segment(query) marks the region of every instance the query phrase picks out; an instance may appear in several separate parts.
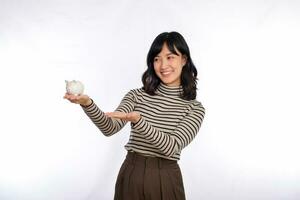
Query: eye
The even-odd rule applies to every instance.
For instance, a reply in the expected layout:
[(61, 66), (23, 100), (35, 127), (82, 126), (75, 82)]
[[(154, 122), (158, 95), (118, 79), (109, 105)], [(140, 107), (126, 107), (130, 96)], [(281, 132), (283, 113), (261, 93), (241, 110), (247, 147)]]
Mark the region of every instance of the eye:
[(169, 60), (174, 58), (174, 56), (168, 56), (167, 59), (169, 59)]
[(156, 57), (155, 59), (154, 57), (154, 62), (156, 62), (160, 60)]

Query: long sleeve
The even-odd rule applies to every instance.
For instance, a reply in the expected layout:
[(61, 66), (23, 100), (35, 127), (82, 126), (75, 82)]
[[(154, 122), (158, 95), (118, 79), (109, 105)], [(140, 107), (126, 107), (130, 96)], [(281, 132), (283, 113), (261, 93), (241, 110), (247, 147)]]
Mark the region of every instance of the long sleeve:
[[(116, 133), (122, 129), (126, 124), (127, 122), (123, 120), (118, 119), (114, 119), (106, 116), (104, 112), (100, 109), (98, 107), (93, 100), (91, 104), (87, 106), (81, 106), (84, 111), (87, 115), (98, 128), (105, 136), (110, 136)], [(133, 111), (134, 107), (135, 104), (133, 91), (131, 89), (124, 97), (115, 111), (123, 112), (128, 113)]]
[(177, 152), (179, 152), (185, 147), (193, 140), (200, 128), (205, 114), (205, 108), (201, 105), (197, 105), (190, 110), (185, 117), (171, 133), (166, 133), (159, 130), (148, 123), (144, 117), (141, 117), (137, 123), (133, 124), (133, 128), (137, 130), (149, 141), (158, 149), (159, 149), (161, 153), (168, 157), (172, 156)]

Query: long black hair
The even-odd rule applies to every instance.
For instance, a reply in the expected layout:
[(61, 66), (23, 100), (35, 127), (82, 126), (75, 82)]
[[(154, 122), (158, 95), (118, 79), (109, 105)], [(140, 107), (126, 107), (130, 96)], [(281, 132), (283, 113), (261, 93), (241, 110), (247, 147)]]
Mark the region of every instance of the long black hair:
[(154, 95), (156, 90), (159, 85), (161, 81), (159, 77), (156, 74), (154, 70), (154, 58), (159, 54), (162, 49), (164, 42), (170, 51), (175, 54), (178, 55), (175, 49), (176, 48), (182, 55), (186, 57), (186, 63), (183, 67), (181, 74), (181, 84), (183, 91), (181, 98), (187, 100), (194, 100), (197, 94), (196, 89), (197, 91), (197, 70), (191, 59), (190, 54), (189, 48), (185, 40), (181, 34), (177, 32), (163, 32), (156, 37), (153, 42), (148, 53), (147, 58), (147, 69), (142, 76), (143, 88), (145, 92), (151, 95)]

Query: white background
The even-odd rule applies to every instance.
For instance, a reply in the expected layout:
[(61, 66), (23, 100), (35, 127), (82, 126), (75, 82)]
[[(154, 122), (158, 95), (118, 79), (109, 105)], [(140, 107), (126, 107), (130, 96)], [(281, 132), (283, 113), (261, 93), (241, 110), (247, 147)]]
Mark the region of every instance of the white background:
[(114, 110), (124, 95), (131, 89), (141, 87), (141, 76), (146, 68), (146, 55), (154, 38), (161, 32), (175, 30), (182, 34), (189, 45), (192, 57), (199, 72), (198, 99), (206, 107), (206, 115), (199, 133), (193, 142), (183, 150), (179, 163), (182, 169), (187, 200), (300, 200), (300, 162), (299, 158), (300, 144), (299, 114), (300, 20), (300, 1), (287, 0), (201, 1), (164, 0), (160, 1), (131, 0), (115, 1), (85, 0), (50, 0), (44, 1), (0, 0), (0, 106), (0, 200), (112, 200), (116, 177), (120, 166), (126, 154), (124, 147), (129, 137), (129, 124), (114, 137), (105, 137), (88, 118), (80, 107), (62, 98), (65, 92), (65, 80), (81, 80), (85, 85), (85, 93), (92, 97), (100, 108), (105, 112)]

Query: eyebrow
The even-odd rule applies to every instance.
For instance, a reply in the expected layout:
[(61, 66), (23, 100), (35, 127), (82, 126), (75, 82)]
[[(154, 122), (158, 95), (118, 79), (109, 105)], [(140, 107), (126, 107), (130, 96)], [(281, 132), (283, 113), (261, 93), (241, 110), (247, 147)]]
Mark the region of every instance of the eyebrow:
[[(173, 55), (177, 55), (171, 52), (169, 53), (167, 53), (166, 56)], [(156, 56), (154, 57), (162, 57), (158, 55)]]

